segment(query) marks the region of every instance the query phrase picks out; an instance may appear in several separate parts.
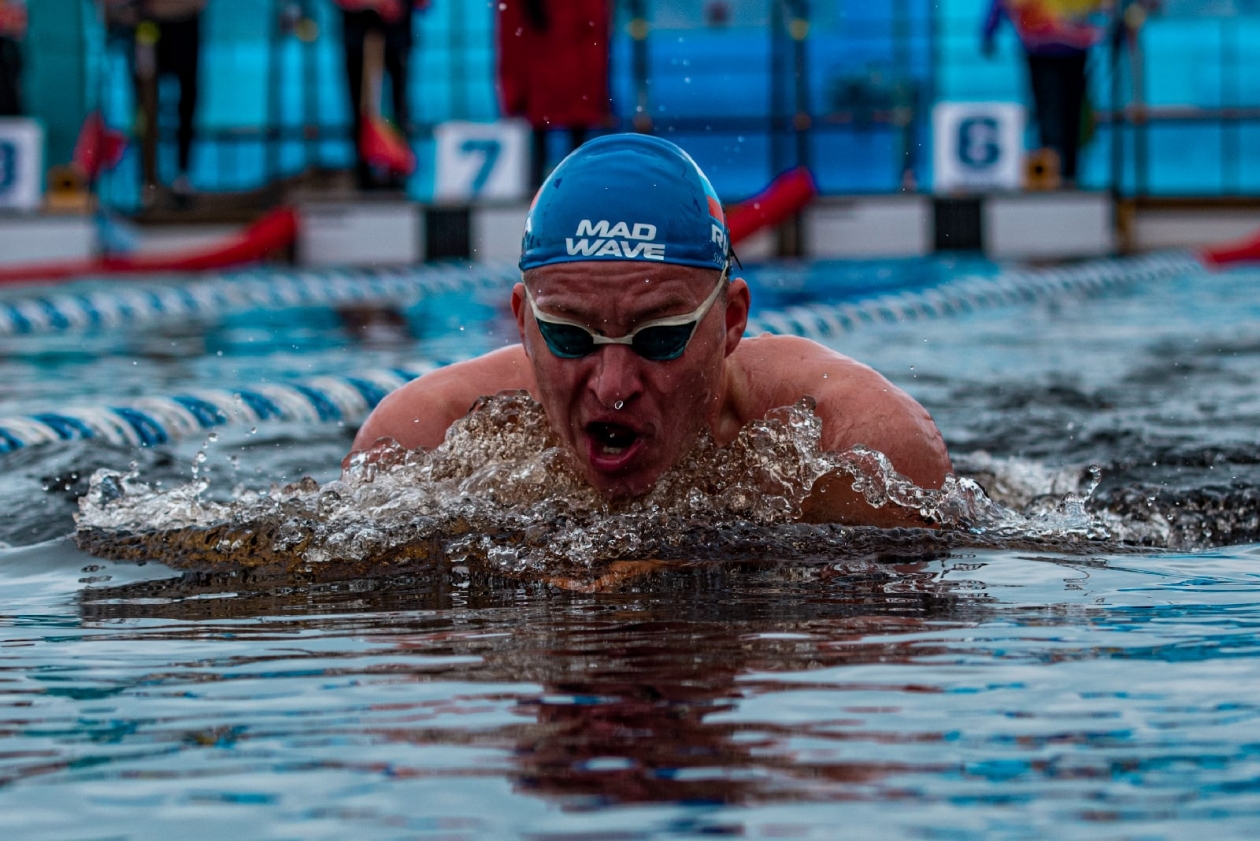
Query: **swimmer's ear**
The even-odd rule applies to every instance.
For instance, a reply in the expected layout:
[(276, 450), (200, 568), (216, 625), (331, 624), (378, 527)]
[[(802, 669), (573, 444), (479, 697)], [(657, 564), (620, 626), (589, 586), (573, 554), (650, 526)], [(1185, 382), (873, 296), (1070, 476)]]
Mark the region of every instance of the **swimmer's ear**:
[(741, 278), (736, 278), (730, 282), (726, 290), (725, 325), (726, 330), (725, 345), (725, 353), (729, 356), (740, 343), (747, 325), (750, 306), (750, 293), (747, 283)]
[(517, 323), (522, 343), (525, 341), (525, 311), (526, 307), (525, 290), (523, 283), (516, 283), (513, 289), (511, 299), (511, 306), (514, 317)]

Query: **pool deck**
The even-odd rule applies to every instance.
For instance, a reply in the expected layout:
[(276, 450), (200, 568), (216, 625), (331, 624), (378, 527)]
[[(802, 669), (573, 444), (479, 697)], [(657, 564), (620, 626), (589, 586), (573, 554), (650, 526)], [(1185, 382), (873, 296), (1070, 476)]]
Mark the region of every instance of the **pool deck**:
[[(981, 251), (994, 260), (1038, 262), (1083, 259), (1172, 248), (1196, 248), (1252, 235), (1260, 224), (1260, 203), (1243, 200), (1126, 200), (1117, 204), (1107, 192), (1059, 191), (943, 196), (920, 193), (821, 197), (795, 219), (777, 229), (759, 232), (738, 246), (742, 260), (790, 257), (853, 259), (916, 257), (949, 251)], [(515, 260), (527, 204), (425, 205), (407, 200), (402, 194), (295, 190), (280, 198), (298, 209), (301, 234), (289, 258), (302, 267), (404, 265), (447, 259), (494, 262)], [(106, 231), (89, 212), (0, 213), (0, 267), (95, 256), (101, 252)], [(204, 204), (199, 210), (171, 211), (111, 221), (111, 233), (145, 254), (207, 246), (239, 229), (251, 214), (239, 208), (217, 213)]]

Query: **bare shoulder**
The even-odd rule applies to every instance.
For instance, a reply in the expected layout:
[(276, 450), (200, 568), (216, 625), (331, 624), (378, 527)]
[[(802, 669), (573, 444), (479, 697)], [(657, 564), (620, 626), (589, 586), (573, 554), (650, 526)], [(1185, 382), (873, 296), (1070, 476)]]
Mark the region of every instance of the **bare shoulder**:
[(467, 413), (478, 398), (507, 390), (535, 390), (532, 372), (523, 348), (517, 345), (486, 354), (474, 359), (445, 366), (416, 379), (390, 393), (373, 410), (356, 435), (353, 445), (355, 451), (366, 449), (382, 438), (390, 438), (406, 448), (432, 448), (441, 443), (449, 426)]
[(771, 408), (796, 402), (806, 394), (814, 399), (823, 422), (823, 446), (830, 450), (844, 450), (860, 444), (887, 454), (896, 469), (923, 487), (939, 487), (952, 468), (940, 433), (928, 412), (912, 397), (869, 366), (806, 338), (767, 335), (743, 340), (731, 359), (741, 375), (748, 413), (759, 417)]

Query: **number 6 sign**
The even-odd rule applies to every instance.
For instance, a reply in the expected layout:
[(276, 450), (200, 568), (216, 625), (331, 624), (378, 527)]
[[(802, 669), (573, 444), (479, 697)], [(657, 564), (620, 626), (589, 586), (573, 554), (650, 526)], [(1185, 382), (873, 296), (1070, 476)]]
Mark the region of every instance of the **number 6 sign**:
[(933, 111), (933, 148), (934, 188), (937, 192), (1016, 189), (1021, 187), (1023, 175), (1023, 157), (1024, 107), (1015, 103), (987, 102), (944, 102), (936, 105)]
[(440, 124), (434, 129), (436, 169), (434, 185), (434, 199), (441, 202), (520, 201), (526, 198), (529, 131), (527, 125), (520, 121), (508, 120), (490, 123), (455, 121)]

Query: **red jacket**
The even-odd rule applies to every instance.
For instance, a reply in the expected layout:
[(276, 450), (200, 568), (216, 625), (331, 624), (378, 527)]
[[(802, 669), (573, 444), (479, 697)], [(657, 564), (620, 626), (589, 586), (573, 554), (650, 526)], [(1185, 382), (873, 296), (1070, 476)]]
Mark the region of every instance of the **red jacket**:
[(24, 37), (27, 26), (27, 11), (25, 2), (14, 2), (14, 0), (0, 0), (0, 37), (8, 37), (16, 40)]
[(539, 28), (526, 9), (527, 0), (498, 0), (498, 84), (501, 108), (505, 115), (526, 117), (534, 127), (599, 127), (606, 123), (610, 113), (608, 72), (610, 12), (608, 0), (533, 0), (534, 5), (541, 8), (546, 19), (546, 28)]

